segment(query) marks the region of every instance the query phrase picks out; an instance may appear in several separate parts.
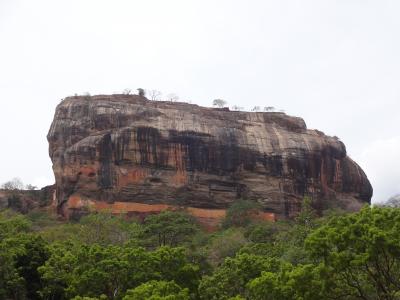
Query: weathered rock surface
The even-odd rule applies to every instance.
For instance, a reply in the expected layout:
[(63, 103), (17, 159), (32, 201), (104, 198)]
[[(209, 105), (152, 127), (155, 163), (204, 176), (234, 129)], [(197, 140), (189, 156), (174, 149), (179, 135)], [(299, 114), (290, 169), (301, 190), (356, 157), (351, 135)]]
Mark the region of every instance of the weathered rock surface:
[(14, 189), (16, 190), (2, 189), (0, 191), (0, 210), (7, 208), (12, 209), (21, 213), (27, 213), (30, 211), (35, 209), (47, 207), (51, 205), (54, 199), (53, 198), (55, 190), (55, 186), (53, 185), (51, 186), (47, 186), (39, 190), (22, 190)]
[(310, 196), (316, 208), (339, 207), (350, 210), (356, 210), (364, 203), (369, 203), (372, 195), (372, 188), (362, 169), (347, 156), (344, 144), (336, 138), (327, 136), (316, 130), (308, 130), (303, 119), (276, 112), (245, 112), (206, 108), (191, 104), (150, 101), (135, 95), (110, 95), (112, 96), (74, 97), (65, 98), (58, 106), (48, 136), (50, 155), (56, 180), (56, 200), (60, 213), (68, 215), (74, 210), (82, 208), (88, 203), (106, 203), (110, 205), (123, 202), (150, 204), (163, 204), (208, 209), (226, 209), (235, 199), (244, 198), (259, 202), (266, 212), (274, 213), (279, 217), (291, 217), (299, 211), (304, 196)]

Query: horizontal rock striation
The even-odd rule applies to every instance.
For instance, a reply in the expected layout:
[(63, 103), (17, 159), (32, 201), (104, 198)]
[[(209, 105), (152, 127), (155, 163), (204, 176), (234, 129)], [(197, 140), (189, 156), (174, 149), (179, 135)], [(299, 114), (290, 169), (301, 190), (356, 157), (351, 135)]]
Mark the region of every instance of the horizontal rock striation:
[(259, 202), (265, 211), (273, 213), (280, 217), (293, 217), (299, 210), (304, 196), (312, 197), (315, 208), (341, 207), (348, 210), (356, 210), (364, 203), (369, 203), (372, 195), (372, 188), (362, 169), (347, 156), (344, 144), (336, 138), (327, 136), (316, 130), (308, 130), (303, 119), (276, 112), (245, 112), (202, 107), (185, 103), (151, 101), (136, 95), (101, 95), (69, 97), (62, 101), (57, 107), (54, 119), (48, 134), (49, 151), (56, 180), (56, 200), (60, 213), (67, 215), (78, 207), (68, 202), (74, 199), (111, 203), (127, 202), (149, 204), (162, 204), (207, 209), (226, 209), (235, 199), (244, 198)]

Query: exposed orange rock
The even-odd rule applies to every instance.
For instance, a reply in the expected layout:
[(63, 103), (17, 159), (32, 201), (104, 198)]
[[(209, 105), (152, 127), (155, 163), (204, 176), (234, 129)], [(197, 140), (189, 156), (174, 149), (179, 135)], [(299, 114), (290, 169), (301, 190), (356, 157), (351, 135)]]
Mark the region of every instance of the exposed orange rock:
[(276, 217), (274, 213), (262, 212), (261, 212), (255, 217), (265, 221), (272, 221), (272, 222), (276, 221)]
[[(226, 214), (226, 209), (203, 209), (191, 207), (186, 207), (184, 208), (176, 206), (163, 204), (149, 204), (129, 202), (124, 202), (116, 201), (112, 203), (108, 203), (103, 201), (84, 199), (78, 195), (72, 195), (69, 199), (66, 206), (68, 214), (72, 210), (81, 210), (85, 208), (89, 210), (104, 211), (117, 215), (124, 214), (138, 216), (142, 219), (147, 215), (167, 210), (179, 210), (183, 209), (198, 220), (199, 223), (207, 229), (211, 231), (218, 227), (218, 226)], [(273, 214), (260, 212), (259, 217), (264, 220), (275, 221)]]
[(226, 216), (226, 210), (224, 209), (202, 209), (198, 208), (188, 207), (187, 210), (189, 213), (195, 217), (202, 218), (222, 219)]

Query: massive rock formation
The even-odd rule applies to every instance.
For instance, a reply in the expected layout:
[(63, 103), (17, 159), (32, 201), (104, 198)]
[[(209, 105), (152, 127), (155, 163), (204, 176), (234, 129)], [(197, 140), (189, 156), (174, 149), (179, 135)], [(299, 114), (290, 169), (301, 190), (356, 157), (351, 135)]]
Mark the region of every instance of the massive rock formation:
[(112, 207), (120, 204), (128, 211), (146, 205), (186, 206), (195, 209), (224, 210), (236, 199), (243, 198), (259, 202), (265, 211), (280, 217), (291, 217), (299, 211), (304, 196), (311, 197), (316, 208), (340, 207), (350, 210), (358, 209), (362, 204), (371, 202), (372, 189), (367, 177), (359, 166), (347, 156), (344, 144), (336, 138), (327, 136), (316, 130), (308, 130), (303, 119), (276, 112), (245, 112), (202, 107), (185, 103), (151, 101), (137, 95), (113, 95), (109, 96), (81, 96), (65, 98), (58, 106), (48, 136), (50, 155), (56, 180), (56, 200), (60, 213), (67, 215), (88, 205)]

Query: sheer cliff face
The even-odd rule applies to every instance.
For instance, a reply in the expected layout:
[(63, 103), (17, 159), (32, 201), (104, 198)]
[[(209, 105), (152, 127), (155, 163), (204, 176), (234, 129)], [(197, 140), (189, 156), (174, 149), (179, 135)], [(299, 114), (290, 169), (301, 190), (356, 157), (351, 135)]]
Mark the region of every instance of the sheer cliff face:
[(134, 208), (134, 203), (183, 206), (211, 209), (224, 209), (240, 197), (261, 203), (266, 212), (274, 213), (279, 217), (290, 217), (298, 213), (303, 196), (311, 197), (316, 208), (339, 207), (351, 210), (359, 209), (363, 202), (369, 203), (372, 193), (371, 185), (361, 168), (347, 156), (343, 143), (316, 130), (308, 130), (302, 119), (275, 112), (241, 112), (213, 109), (182, 103), (160, 102), (150, 101), (138, 96), (124, 95), (76, 97), (67, 98), (58, 105), (48, 136), (50, 155), (56, 180), (56, 199), (60, 213), (68, 214), (69, 210), (78, 209), (88, 203), (126, 203), (128, 211), (130, 202)]

